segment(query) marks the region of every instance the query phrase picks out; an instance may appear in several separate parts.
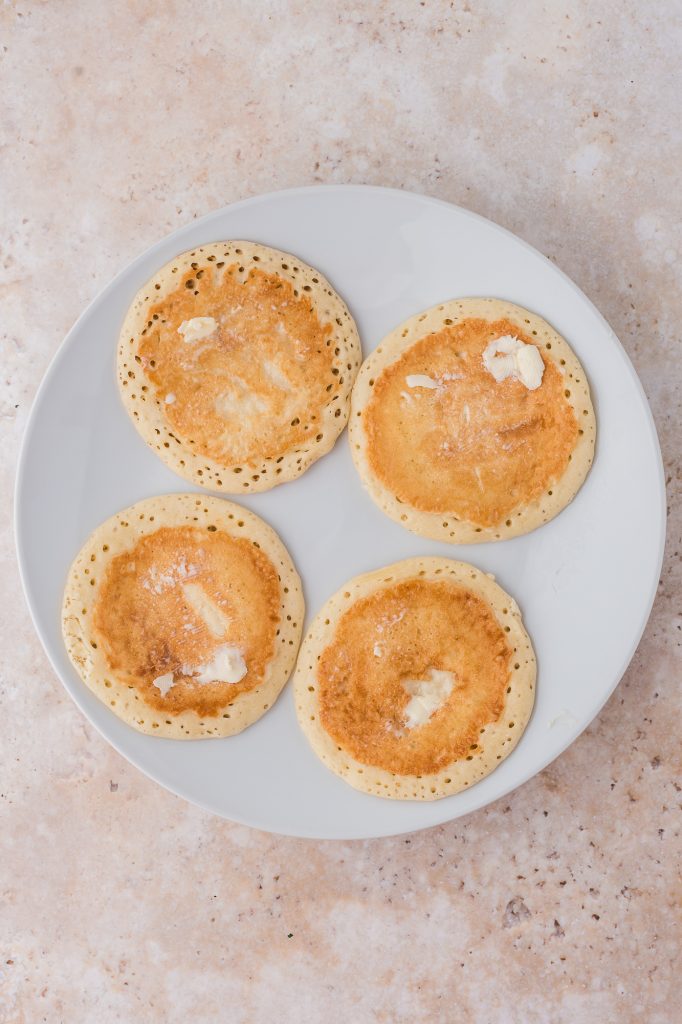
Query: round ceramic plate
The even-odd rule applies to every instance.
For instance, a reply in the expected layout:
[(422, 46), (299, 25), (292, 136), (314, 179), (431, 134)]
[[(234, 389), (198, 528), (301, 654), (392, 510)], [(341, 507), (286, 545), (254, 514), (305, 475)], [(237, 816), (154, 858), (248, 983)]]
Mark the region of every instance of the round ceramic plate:
[[(73, 327), (48, 370), (34, 404), (22, 451), (16, 497), (16, 534), (23, 582), (35, 625), (54, 668), (80, 709), (118, 751), (166, 788), (224, 817), (273, 832), (320, 838), (372, 837), (411, 831), (444, 822), (488, 804), (528, 780), (566, 748), (590, 722), (618, 683), (638, 644), (654, 598), (663, 552), (665, 503), (662, 467), (654, 425), (640, 384), (618, 340), (589, 300), (548, 260), (507, 231), (465, 210), (418, 195), (374, 187), (308, 187), (250, 199), (216, 212), (175, 232), (133, 262), (98, 296)], [(321, 765), (298, 728), (290, 686), (267, 715), (239, 736), (220, 740), (179, 742), (141, 735), (113, 715), (83, 684), (68, 661), (60, 631), (60, 607), (67, 568), (91, 530), (111, 514), (144, 497), (191, 488), (163, 465), (139, 438), (119, 399), (115, 376), (115, 351), (120, 324), (136, 291), (162, 265), (179, 252), (204, 243), (237, 238), (253, 240), (291, 252), (323, 272), (347, 302), (357, 322), (366, 355), (390, 329), (417, 311), (458, 296), (493, 296), (511, 300), (545, 317), (570, 343), (588, 374), (598, 419), (597, 451), (593, 468), (574, 502), (550, 523), (528, 536), (494, 544), (451, 546), (419, 538), (385, 517), (362, 489), (351, 459), (346, 435), (300, 479), (242, 501), (279, 531), (304, 581), (308, 618), (350, 577), (412, 555), (441, 555), (471, 561), (494, 576), (518, 600), (538, 658), (537, 698), (532, 718), (519, 746), (496, 771), (468, 791), (431, 803), (387, 801), (357, 792)]]

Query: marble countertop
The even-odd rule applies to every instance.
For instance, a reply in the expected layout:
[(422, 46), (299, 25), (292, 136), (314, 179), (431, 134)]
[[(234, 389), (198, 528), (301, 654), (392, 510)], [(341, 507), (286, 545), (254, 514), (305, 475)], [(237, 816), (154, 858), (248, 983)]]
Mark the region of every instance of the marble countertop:
[[(1, 7), (0, 338), (1, 644), (0, 657), (0, 1022), (133, 1022), (426, 1022), (464, 1020), (486, 1024), (589, 1024), (615, 1021), (666, 1024), (682, 1016), (679, 958), (681, 580), (680, 441), (682, 282), (679, 6), (673, 3), (412, 2), (306, 3), (302, 0), (210, 3), (46, 3), (16, 0)], [(366, 842), (316, 843), (270, 836), (217, 819), (158, 788), (108, 747), (72, 704), (46, 661), (23, 602), (14, 556), (10, 504), (18, 447), (37, 385), (60, 341), (82, 309), (122, 266), (163, 234), (214, 208), (264, 190), (314, 183), (363, 182), (424, 191), (489, 216), (542, 250), (581, 286), (613, 325), (641, 377), (659, 429), (671, 508), (667, 549), (658, 598), (639, 650), (612, 699), (580, 740), (534, 780), (484, 811), (418, 835)]]

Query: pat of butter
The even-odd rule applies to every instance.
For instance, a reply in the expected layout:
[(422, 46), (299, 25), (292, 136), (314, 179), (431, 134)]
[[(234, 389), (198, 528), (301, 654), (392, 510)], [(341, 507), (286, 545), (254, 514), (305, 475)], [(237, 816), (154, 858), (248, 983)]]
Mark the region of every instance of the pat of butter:
[(201, 585), (194, 583), (183, 583), (182, 588), (184, 596), (191, 608), (199, 617), (214, 636), (219, 637), (224, 636), (230, 620), (223, 610), (210, 598)]
[(183, 321), (178, 328), (178, 332), (183, 338), (184, 342), (191, 343), (203, 340), (208, 337), (216, 330), (218, 325), (216, 320), (212, 317), (196, 317), (189, 320)]
[(528, 390), (535, 390), (541, 385), (545, 367), (541, 354), (535, 345), (525, 343), (511, 335), (505, 335), (490, 342), (483, 353), (483, 365), (498, 383), (510, 377), (521, 382)]
[(437, 381), (427, 375), (421, 374), (407, 375), (405, 379), (408, 387), (413, 388), (419, 387), (429, 389), (437, 389), (439, 385)]
[(233, 645), (227, 644), (218, 647), (214, 653), (213, 658), (205, 664), (193, 667), (185, 665), (181, 668), (184, 675), (192, 676), (193, 681), (202, 684), (221, 682), (233, 684), (238, 682), (247, 674), (247, 668), (241, 649)]
[(162, 696), (166, 696), (167, 694), (174, 684), (174, 677), (172, 671), (158, 677), (153, 680), (153, 685), (157, 687), (160, 691)]
[(428, 673), (428, 678), (420, 680), (405, 680), (402, 685), (411, 698), (405, 709), (405, 725), (410, 729), (425, 724), (438, 709), (446, 702), (452, 691), (455, 681), (454, 674), (446, 671), (431, 668)]

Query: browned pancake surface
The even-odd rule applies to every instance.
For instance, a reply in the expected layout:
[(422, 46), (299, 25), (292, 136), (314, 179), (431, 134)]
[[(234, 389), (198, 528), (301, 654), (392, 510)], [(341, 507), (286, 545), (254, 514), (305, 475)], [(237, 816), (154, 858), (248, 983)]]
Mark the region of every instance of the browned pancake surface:
[[(358, 762), (402, 775), (424, 775), (436, 772), (458, 760), (475, 756), (481, 729), (501, 716), (509, 682), (512, 652), (504, 631), (486, 602), (466, 588), (450, 582), (409, 579), (381, 589), (355, 602), (340, 618), (332, 641), (323, 651), (316, 670), (320, 723), (336, 743)], [(410, 699), (404, 681), (424, 678), (431, 668), (452, 673), (456, 681), (448, 699), (425, 724), (411, 729), (405, 728), (405, 709)]]
[[(293, 285), (283, 277), (255, 268), (241, 281), (238, 262), (223, 270), (223, 263), (203, 260), (178, 277), (177, 288), (149, 309), (149, 321), (137, 355), (170, 424), (184, 442), (192, 444), (193, 451), (227, 466), (272, 458), (305, 443), (315, 443), (321, 411), (339, 390), (339, 370), (333, 366), (334, 350), (331, 343), (332, 325), (320, 321), (306, 293), (295, 295)], [(212, 336), (196, 342), (185, 342), (177, 330), (184, 322), (199, 317), (212, 317), (219, 324)]]
[[(95, 633), (113, 672), (136, 688), (145, 704), (172, 716), (190, 710), (203, 717), (216, 716), (229, 699), (259, 686), (275, 650), (280, 601), (278, 575), (270, 559), (250, 539), (232, 537), (225, 533), (183, 526), (163, 527), (139, 539), (135, 545), (108, 563), (93, 610)], [(198, 666), (210, 661), (218, 646), (231, 643), (242, 649), (248, 672), (239, 683), (200, 683), (181, 673), (183, 665)], [(174, 685), (164, 697), (153, 680), (169, 672), (176, 672)]]
[[(543, 354), (545, 369), (541, 386), (533, 392), (511, 377), (499, 384), (483, 366), (483, 352), (491, 339), (510, 334), (529, 344), (536, 340), (507, 319), (488, 320), (472, 317), (420, 339), (384, 370), (374, 384), (372, 395), (362, 415), (367, 439), (367, 459), (373, 473), (401, 501), (420, 511), (451, 514), (484, 527), (497, 525), (516, 508), (533, 502), (564, 473), (581, 431), (569, 399), (568, 385), (555, 364)], [(437, 389), (408, 387), (405, 377), (422, 374), (441, 381)]]

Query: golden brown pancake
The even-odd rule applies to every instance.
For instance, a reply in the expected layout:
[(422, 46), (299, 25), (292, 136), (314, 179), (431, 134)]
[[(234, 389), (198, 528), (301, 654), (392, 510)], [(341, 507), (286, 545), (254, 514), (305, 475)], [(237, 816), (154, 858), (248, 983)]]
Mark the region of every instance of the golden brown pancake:
[(293, 256), (255, 243), (239, 241), (206, 245), (181, 255), (161, 269), (136, 296), (123, 325), (118, 350), (118, 379), (124, 404), (143, 438), (175, 472), (199, 485), (232, 493), (261, 491), (297, 476), (332, 447), (348, 418), (350, 391), (362, 356), (357, 330), (347, 308), (322, 275)]
[(262, 715), (273, 703), (292, 670), (300, 640), (304, 610), (300, 582), (288, 553), (275, 533), (258, 517), (233, 503), (200, 494), (176, 494), (142, 501), (106, 521), (89, 537), (70, 570), (63, 603), (63, 632), (69, 656), (84, 682), (115, 714), (144, 733), (179, 738), (226, 736), (239, 732)]
[[(371, 496), (387, 514), (415, 533), (454, 543), (502, 539), (526, 533), (549, 520), (570, 502), (584, 480), (593, 459), (595, 435), (595, 418), (585, 373), (568, 344), (542, 319), (506, 301), (490, 299), (465, 299), (448, 302), (412, 318), (388, 335), (362, 365), (353, 391), (349, 438), (355, 464)], [(509, 348), (531, 358), (532, 370), (522, 378)], [(503, 379), (499, 367), (504, 364), (509, 375)]]
[(465, 563), (439, 558), (418, 558), (400, 562), (351, 580), (318, 613), (301, 647), (293, 682), (299, 721), (316, 753), (329, 768), (357, 788), (380, 796), (402, 799), (434, 799), (458, 792), (489, 774), (514, 748), (527, 724), (533, 706), (536, 669), (534, 653), (516, 602), (489, 577)]

